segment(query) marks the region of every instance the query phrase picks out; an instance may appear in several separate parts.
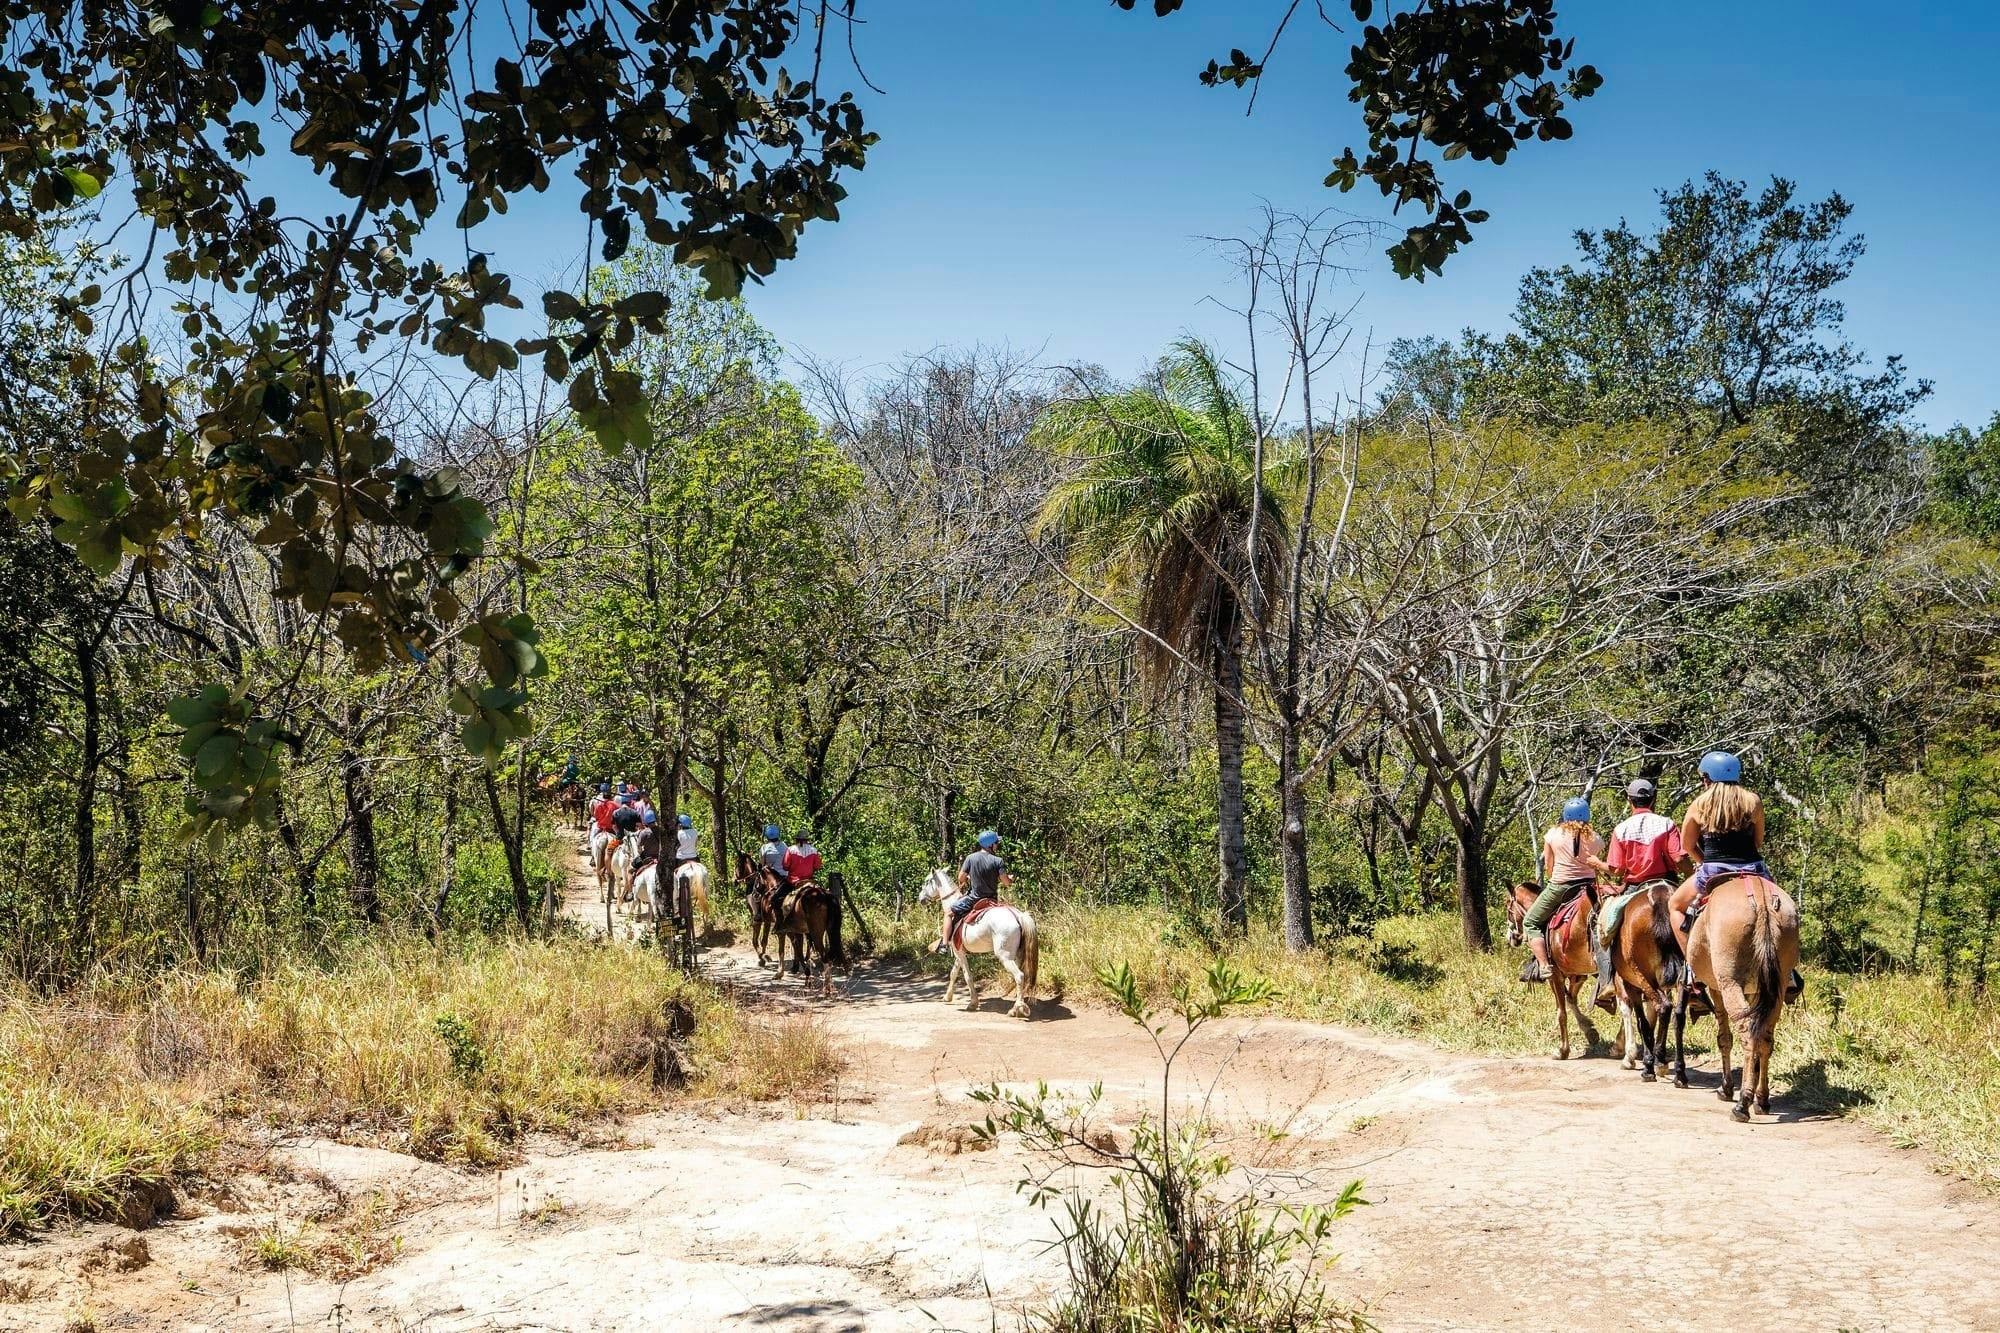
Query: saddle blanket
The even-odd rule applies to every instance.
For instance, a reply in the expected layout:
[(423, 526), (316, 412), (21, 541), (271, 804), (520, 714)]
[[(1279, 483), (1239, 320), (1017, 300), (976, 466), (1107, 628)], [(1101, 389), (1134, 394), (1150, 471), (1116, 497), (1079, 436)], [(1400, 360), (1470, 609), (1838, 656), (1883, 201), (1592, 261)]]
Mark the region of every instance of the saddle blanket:
[(982, 917), (991, 910), (1002, 905), (995, 899), (988, 898), (977, 900), (969, 911), (956, 923), (951, 936), (951, 946), (955, 949), (961, 947), (961, 939), (965, 928)]
[(1565, 946), (1572, 926), (1577, 923), (1590, 901), (1590, 893), (1578, 892), (1553, 915), (1545, 932), (1558, 951)]

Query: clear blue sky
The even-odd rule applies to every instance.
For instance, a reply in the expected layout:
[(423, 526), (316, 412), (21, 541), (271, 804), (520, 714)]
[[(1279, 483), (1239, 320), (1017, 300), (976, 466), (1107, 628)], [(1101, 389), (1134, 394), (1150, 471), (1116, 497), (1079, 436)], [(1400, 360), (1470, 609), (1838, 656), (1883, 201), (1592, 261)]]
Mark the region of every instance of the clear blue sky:
[[(1197, 237), (1246, 229), (1259, 202), (1313, 210), (1342, 200), (1319, 185), (1329, 158), (1358, 134), (1342, 71), (1348, 41), (1302, 16), (1273, 63), (1252, 118), (1235, 91), (1201, 89), (1193, 71), (1233, 45), (1260, 47), (1283, 0), (1194, 0), (1168, 20), (1116, 10), (1107, 0), (861, 0), (857, 48), (882, 97), (864, 93), (871, 126), (883, 136), (837, 224), (808, 230), (800, 257), (749, 297), (756, 313), (788, 346), (865, 368), (941, 344), (1000, 343), (1131, 373), (1185, 328), (1223, 338), (1234, 327), (1202, 297), (1227, 292), (1228, 274)], [(1426, 286), (1396, 281), (1376, 253), (1357, 320), (1378, 337), (1503, 327), (1522, 271), (1568, 258), (1573, 229), (1653, 217), (1653, 192), (1711, 168), (1754, 181), (1783, 173), (1813, 197), (1837, 188), (1853, 202), (1870, 251), (1847, 291), (1850, 337), (1874, 356), (1898, 351), (1938, 388), (1921, 415), (1933, 425), (1984, 420), (2000, 407), (1994, 351), (2000, 298), (2000, 103), (1992, 95), (2000, 48), (2000, 0), (1567, 0), (1562, 21), (1608, 82), (1573, 114), (1577, 135), (1569, 144), (1535, 145), (1502, 168), (1459, 173), (1494, 219)], [(575, 253), (574, 224), (550, 211), (550, 253)], [(1385, 215), (1357, 189), (1346, 205)]]

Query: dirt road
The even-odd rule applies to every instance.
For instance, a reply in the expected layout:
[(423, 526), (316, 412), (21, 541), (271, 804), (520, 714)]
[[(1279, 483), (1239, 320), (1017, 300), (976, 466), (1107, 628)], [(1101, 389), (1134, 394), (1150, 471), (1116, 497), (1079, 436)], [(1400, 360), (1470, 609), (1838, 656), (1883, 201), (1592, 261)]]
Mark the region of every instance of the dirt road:
[[(107, 1228), (12, 1252), (18, 1280), (44, 1284), (41, 1302), (0, 1307), (0, 1327), (40, 1328), (58, 1300), (92, 1311), (99, 1327), (780, 1330), (985, 1330), (1060, 1282), (1060, 1262), (1041, 1247), (1051, 1225), (1013, 1193), (1024, 1163), (1014, 1150), (950, 1152), (951, 1129), (977, 1118), (965, 1090), (992, 1079), (1103, 1084), (1118, 1119), (1157, 1097), (1157, 1064), (1146, 1041), (1117, 1015), (1048, 1003), (1031, 1025), (1005, 1017), (996, 998), (975, 1015), (939, 1004), (940, 984), (865, 967), (826, 1005), (762, 974), (740, 953), (711, 952), (708, 965), (752, 993), (819, 1009), (853, 1061), (836, 1104), (783, 1111), (695, 1110), (643, 1118), (624, 1127), (624, 1146), (542, 1151), (500, 1176), (459, 1173), (382, 1153), (307, 1142), (279, 1154), (348, 1190), (401, 1192), (398, 1258), (345, 1286), (246, 1269), (238, 1213), (170, 1221), (145, 1232), (149, 1261), (127, 1273), (114, 1253), (89, 1276), (58, 1277), (121, 1234)], [(1373, 1204), (1342, 1224), (1335, 1286), (1387, 1328), (1619, 1328), (1659, 1325), (1879, 1329), (2000, 1327), (2000, 1204), (1946, 1181), (1859, 1127), (1789, 1113), (1749, 1127), (1730, 1123), (1707, 1070), (1694, 1091), (1642, 1084), (1607, 1060), (1482, 1059), (1310, 1024), (1257, 1018), (1219, 1024), (1193, 1047), (1183, 1084), (1241, 1155), (1284, 1170), (1288, 1198), (1330, 1198), (1356, 1177)], [(943, 1143), (898, 1143), (927, 1125)]]

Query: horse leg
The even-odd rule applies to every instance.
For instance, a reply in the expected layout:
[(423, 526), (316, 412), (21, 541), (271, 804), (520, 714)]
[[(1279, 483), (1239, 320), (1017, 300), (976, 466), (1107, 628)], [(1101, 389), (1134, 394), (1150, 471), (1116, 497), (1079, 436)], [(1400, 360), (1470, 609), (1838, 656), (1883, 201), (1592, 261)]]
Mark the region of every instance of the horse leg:
[(1030, 1011), (1025, 994), (1025, 975), (1013, 956), (1001, 948), (997, 940), (995, 946), (995, 956), (1013, 979), (1015, 986), (1014, 1002), (1009, 1011), (1010, 1016), (1024, 1018), (1030, 1017)]
[(1686, 1089), (1689, 1085), (1686, 1068), (1685, 1051), (1685, 1036), (1686, 1012), (1690, 989), (1690, 982), (1684, 974), (1676, 989), (1672, 1018), (1675, 1068), (1673, 1083), (1677, 1088)]
[(947, 987), (942, 1001), (947, 1005), (952, 1003), (959, 977), (959, 973), (963, 958), (962, 951), (954, 950), (948, 974)]
[(961, 946), (956, 952), (958, 964), (962, 969), (965, 981), (966, 1001), (965, 1007), (967, 1012), (977, 1011), (978, 997), (974, 977), (970, 970), (969, 953)]
[(1762, 1114), (1770, 1114), (1769, 1072), (1774, 1046), (1775, 1028), (1778, 1014), (1774, 1014), (1763, 1028), (1758, 1040), (1758, 1078), (1755, 1103), (1756, 1110)]
[(1717, 1033), (1716, 1043), (1721, 1066), (1721, 1080), (1717, 1093), (1718, 1099), (1727, 1102), (1733, 1101), (1736, 1080), (1732, 1066), (1734, 1037), (1732, 1016), (1721, 986), (1712, 986), (1709, 991)]
[(1617, 1009), (1619, 1025), (1618, 1048), (1612, 1053), (1620, 1059), (1620, 1068), (1628, 1070), (1635, 1068), (1639, 1044), (1636, 1032), (1637, 1024), (1632, 1004), (1621, 981), (1617, 991)]
[(1568, 1008), (1564, 999), (1562, 974), (1552, 971), (1547, 984), (1555, 1002), (1558, 1019), (1558, 1044), (1554, 1055), (1559, 1060), (1568, 1060), (1570, 1053), (1570, 1042), (1568, 1024)]

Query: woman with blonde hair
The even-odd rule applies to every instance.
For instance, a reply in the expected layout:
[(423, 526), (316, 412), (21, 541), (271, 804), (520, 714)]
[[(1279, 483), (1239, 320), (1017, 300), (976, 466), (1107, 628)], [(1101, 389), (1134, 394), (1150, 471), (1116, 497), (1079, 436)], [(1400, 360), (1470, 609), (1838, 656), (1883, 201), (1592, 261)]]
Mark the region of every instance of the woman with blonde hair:
[(1762, 853), (1765, 831), (1764, 809), (1759, 794), (1741, 785), (1742, 765), (1737, 755), (1717, 750), (1705, 754), (1698, 765), (1704, 787), (1687, 808), (1681, 828), (1682, 847), (1696, 860), (1694, 874), (1696, 897), (1685, 919), (1689, 924), (1705, 903), (1711, 880), (1726, 874), (1745, 874), (1769, 877)]
[(1544, 888), (1523, 917), (1523, 931), (1533, 956), (1523, 967), (1522, 981), (1532, 983), (1545, 982), (1553, 971), (1544, 932), (1547, 923), (1569, 900), (1593, 887), (1598, 872), (1610, 873), (1610, 866), (1601, 859), (1604, 847), (1591, 823), (1592, 813), (1589, 798), (1578, 796), (1565, 802), (1561, 820), (1545, 833), (1542, 850)]

